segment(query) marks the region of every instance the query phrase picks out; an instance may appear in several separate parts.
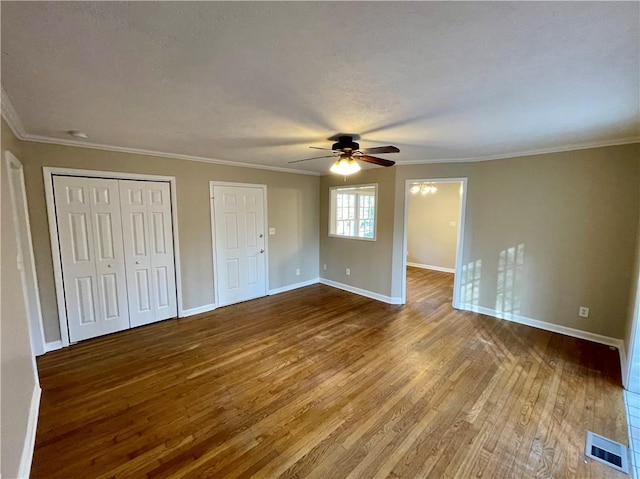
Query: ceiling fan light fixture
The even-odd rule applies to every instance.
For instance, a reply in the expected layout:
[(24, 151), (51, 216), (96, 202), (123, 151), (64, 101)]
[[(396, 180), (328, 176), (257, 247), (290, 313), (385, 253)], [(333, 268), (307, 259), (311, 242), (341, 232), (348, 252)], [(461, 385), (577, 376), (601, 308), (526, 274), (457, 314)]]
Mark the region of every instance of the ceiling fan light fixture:
[[(340, 157), (330, 169), (330, 172), (346, 176), (355, 173), (361, 169), (359, 165), (354, 159), (379, 166), (390, 167), (395, 165), (394, 161), (374, 156), (372, 154), (400, 153), (400, 150), (396, 147), (391, 145), (378, 147), (360, 149), (359, 143), (353, 141), (353, 136), (343, 135), (339, 137), (339, 141), (332, 146), (332, 155), (323, 156), (290, 161), (289, 164), (324, 158), (333, 158)], [(329, 150), (328, 148), (324, 148), (311, 146), (312, 149)]]
[(341, 157), (331, 166), (330, 171), (333, 173), (342, 175), (347, 176), (355, 173), (361, 170), (360, 165), (352, 158), (345, 157)]

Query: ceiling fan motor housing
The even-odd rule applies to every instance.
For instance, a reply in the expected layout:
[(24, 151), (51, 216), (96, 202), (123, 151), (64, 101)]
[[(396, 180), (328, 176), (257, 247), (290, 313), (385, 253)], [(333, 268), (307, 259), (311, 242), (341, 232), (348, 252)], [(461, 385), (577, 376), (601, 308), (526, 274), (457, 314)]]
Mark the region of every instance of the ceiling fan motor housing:
[(338, 142), (333, 144), (332, 150), (349, 150), (354, 151), (359, 150), (360, 146), (359, 143), (353, 141), (352, 136), (340, 136)]

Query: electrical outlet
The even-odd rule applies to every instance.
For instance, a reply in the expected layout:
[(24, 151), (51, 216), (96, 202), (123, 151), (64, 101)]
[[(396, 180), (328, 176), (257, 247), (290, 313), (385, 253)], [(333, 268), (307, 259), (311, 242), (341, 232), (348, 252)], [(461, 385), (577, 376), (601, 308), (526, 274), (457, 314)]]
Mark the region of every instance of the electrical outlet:
[(299, 276), (300, 274), (300, 269), (298, 269), (300, 268), (296, 269), (296, 275)]
[(579, 313), (578, 313), (580, 317), (587, 318), (589, 317), (589, 308), (584, 306), (581, 306), (579, 309)]
[(327, 270), (327, 264), (323, 264), (323, 270)]
[(350, 276), (350, 268), (346, 268), (346, 275), (349, 276)]

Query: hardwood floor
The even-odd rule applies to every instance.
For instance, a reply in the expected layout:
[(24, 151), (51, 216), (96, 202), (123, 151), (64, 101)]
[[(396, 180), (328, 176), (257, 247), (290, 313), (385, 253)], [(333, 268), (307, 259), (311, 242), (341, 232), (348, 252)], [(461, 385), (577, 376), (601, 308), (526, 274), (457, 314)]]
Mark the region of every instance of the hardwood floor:
[(38, 362), (43, 393), (32, 472), (33, 478), (184, 477), (217, 478), (318, 478), (509, 477), (602, 478), (629, 477), (584, 457), (584, 442), (587, 429), (627, 444), (626, 425), (617, 353), (604, 346), (472, 313), (451, 309), (452, 275), (410, 268), (408, 278), (409, 304), (402, 306), (389, 305), (321, 285), (313, 286), (220, 309), (198, 317), (166, 321), (82, 343), (42, 356)]

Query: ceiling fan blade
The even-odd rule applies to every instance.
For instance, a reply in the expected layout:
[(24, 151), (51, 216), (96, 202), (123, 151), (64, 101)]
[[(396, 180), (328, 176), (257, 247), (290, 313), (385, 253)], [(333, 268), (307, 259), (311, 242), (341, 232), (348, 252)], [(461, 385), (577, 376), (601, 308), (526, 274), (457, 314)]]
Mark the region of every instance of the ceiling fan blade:
[(388, 167), (392, 166), (396, 163), (393, 161), (384, 159), (376, 157), (365, 155), (361, 155), (363, 156), (355, 156), (353, 157), (363, 161), (381, 166)]
[(393, 153), (397, 153), (400, 151), (397, 147), (393, 146), (383, 146), (381, 147), (377, 147), (361, 149), (362, 153), (367, 154), (372, 154)]
[(332, 149), (326, 148), (316, 147), (310, 146), (309, 148), (313, 149), (324, 150), (333, 151)]
[(289, 164), (294, 163), (302, 162), (316, 159), (325, 158), (335, 158), (335, 155), (328, 155), (330, 156), (325, 156), (309, 158), (305, 159), (290, 161), (288, 162)]

